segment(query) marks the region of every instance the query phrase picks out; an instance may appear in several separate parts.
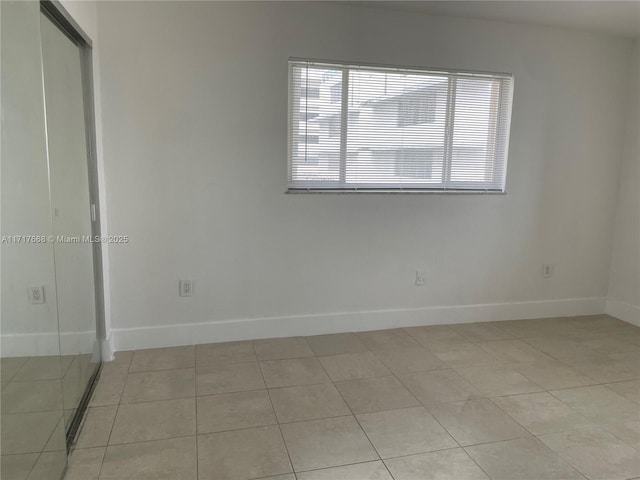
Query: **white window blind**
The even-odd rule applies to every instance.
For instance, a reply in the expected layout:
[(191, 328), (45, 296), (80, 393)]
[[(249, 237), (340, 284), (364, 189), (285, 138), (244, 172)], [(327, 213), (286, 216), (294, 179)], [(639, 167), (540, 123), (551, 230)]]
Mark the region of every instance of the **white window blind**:
[(288, 186), (291, 191), (306, 190), (459, 190), (504, 191), (505, 183), (513, 83), (512, 75), (505, 74), (451, 72), (331, 63), (296, 59), (289, 61), (289, 123)]

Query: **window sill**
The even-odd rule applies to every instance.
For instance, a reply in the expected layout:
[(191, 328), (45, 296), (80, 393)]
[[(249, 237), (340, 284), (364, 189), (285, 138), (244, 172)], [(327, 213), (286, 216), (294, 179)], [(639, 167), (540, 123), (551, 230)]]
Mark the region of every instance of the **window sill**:
[(507, 191), (487, 190), (459, 190), (451, 189), (449, 190), (423, 189), (336, 189), (299, 189), (289, 189), (284, 193), (296, 195), (303, 194), (326, 194), (343, 195), (360, 194), (409, 195), (431, 195), (435, 194), (440, 195), (506, 195)]

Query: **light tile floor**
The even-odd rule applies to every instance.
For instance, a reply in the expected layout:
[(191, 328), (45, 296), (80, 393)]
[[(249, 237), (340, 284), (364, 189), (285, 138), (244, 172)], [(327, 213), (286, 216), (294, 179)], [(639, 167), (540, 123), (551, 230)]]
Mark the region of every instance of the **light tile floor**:
[(115, 361), (105, 365), (75, 450), (71, 453), (66, 480), (239, 480), (260, 479), (283, 480), (503, 480), (640, 479), (640, 329), (607, 316), (592, 316), (409, 328), (367, 332), (214, 344), (117, 353)]
[(61, 477), (66, 465), (67, 458), (65, 433), (84, 392), (89, 379), (96, 367), (89, 355), (66, 356), (2, 357), (0, 363), (0, 480), (35, 480)]

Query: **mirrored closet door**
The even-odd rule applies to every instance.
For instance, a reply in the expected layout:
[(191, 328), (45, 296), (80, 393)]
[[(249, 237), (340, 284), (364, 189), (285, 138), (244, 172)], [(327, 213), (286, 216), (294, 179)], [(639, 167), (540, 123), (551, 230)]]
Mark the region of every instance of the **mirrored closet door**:
[(95, 181), (92, 161), (92, 121), (90, 77), (87, 73), (88, 45), (80, 33), (67, 23), (64, 11), (54, 2), (2, 1), (0, 5), (1, 35), (1, 105), (2, 109), (1, 142), (1, 224), (2, 236), (1, 271), (0, 364), (1, 398), (0, 421), (0, 479), (5, 480), (59, 480), (65, 471), (68, 448), (72, 447), (91, 388), (99, 370), (101, 356), (98, 327), (101, 321), (99, 244), (92, 241), (98, 231)]

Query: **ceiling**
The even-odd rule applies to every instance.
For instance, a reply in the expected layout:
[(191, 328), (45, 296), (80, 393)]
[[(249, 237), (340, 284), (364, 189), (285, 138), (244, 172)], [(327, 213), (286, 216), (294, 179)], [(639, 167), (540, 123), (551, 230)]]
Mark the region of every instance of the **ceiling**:
[(358, 1), (350, 3), (362, 6), (394, 9), (434, 15), (465, 17), (568, 28), (631, 38), (640, 38), (640, 0), (618, 1), (595, 0), (591, 1), (550, 1), (513, 0), (509, 1), (464, 1), (451, 0), (447, 1)]

